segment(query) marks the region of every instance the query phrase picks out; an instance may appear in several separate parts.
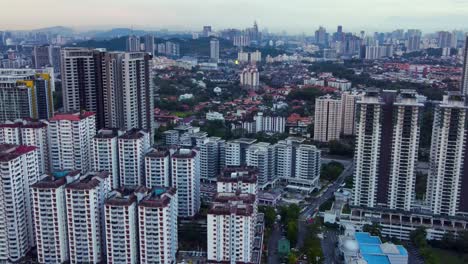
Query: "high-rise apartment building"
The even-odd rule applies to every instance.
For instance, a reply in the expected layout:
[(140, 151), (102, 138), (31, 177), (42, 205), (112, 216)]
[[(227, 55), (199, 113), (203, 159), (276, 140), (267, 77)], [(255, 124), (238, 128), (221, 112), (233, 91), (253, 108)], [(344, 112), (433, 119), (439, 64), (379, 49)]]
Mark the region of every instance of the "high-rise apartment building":
[(210, 42), (210, 59), (215, 62), (219, 62), (220, 57), (219, 52), (220, 54), (220, 44), (218, 39), (211, 39)]
[(334, 140), (338, 140), (340, 137), (342, 122), (342, 102), (341, 98), (335, 97), (331, 95), (326, 95), (316, 99), (315, 106), (314, 141), (324, 142), (328, 142)]
[(62, 52), (62, 82), (63, 98), (65, 111), (86, 110), (96, 112), (97, 128), (112, 127), (128, 130), (134, 128), (151, 129), (154, 123), (153, 102), (152, 98), (153, 92), (151, 78), (151, 55), (143, 52), (110, 52), (81, 48), (64, 48)]
[(259, 187), (263, 189), (272, 184), (276, 181), (275, 166), (275, 156), (274, 146), (270, 145), (270, 143), (262, 142), (261, 142), (250, 145), (246, 152), (246, 165), (249, 166), (256, 167), (258, 170), (257, 179)]
[(209, 262), (246, 263), (251, 263), (253, 258), (254, 240), (257, 210), (256, 187), (256, 177), (254, 172), (248, 168), (230, 168), (221, 175), (217, 185), (218, 190), (207, 216), (207, 228), (208, 252), (207, 257)]
[(36, 183), (39, 178), (39, 168), (37, 158), (36, 147), (32, 146), (5, 144), (0, 144), (0, 191), (2, 195), (2, 201), (0, 204), (0, 214), (2, 218), (0, 225), (0, 261), (6, 263), (15, 262), (26, 256), (35, 244), (34, 237), (34, 230), (32, 202), (30, 186)]
[(108, 173), (104, 172), (96, 173), (83, 174), (80, 178), (69, 184), (65, 188), (65, 197), (67, 213), (67, 229), (69, 249), (69, 260), (71, 264), (80, 263), (98, 263), (103, 261), (103, 256), (105, 252), (105, 234), (104, 230), (105, 226), (105, 222), (102, 216), (104, 213), (104, 203), (110, 189)]
[(440, 31), (438, 32), (437, 33), (437, 44), (439, 48), (453, 48), (455, 43), (452, 43), (452, 33), (447, 31)]
[(315, 189), (319, 187), (319, 182), (321, 166), (321, 151), (317, 147), (313, 145), (302, 144), (297, 147), (296, 151), (295, 162), (295, 174), (293, 179), (289, 179), (288, 182), (293, 188), (302, 189), (308, 191)]
[(264, 115), (264, 113), (260, 112), (258, 112), (253, 118), (253, 119), (255, 123), (255, 132), (264, 132), (283, 133), (285, 132), (286, 118), (282, 116), (274, 115)]
[(117, 129), (102, 129), (94, 136), (91, 151), (91, 166), (93, 171), (105, 171), (109, 173), (110, 186), (113, 189), (120, 187), (119, 159), (118, 142), (118, 137), (125, 132)]
[(200, 179), (205, 180), (211, 181), (216, 180), (216, 178), (224, 166), (225, 158), (225, 141), (218, 137), (209, 137), (201, 140), (199, 145), (200, 165)]
[(409, 36), (407, 42), (408, 42), (407, 47), (407, 51), (409, 52), (418, 51), (420, 50), (421, 40), (421, 36), (419, 35), (411, 35), (413, 36)]
[(105, 224), (106, 257), (107, 263), (121, 263), (134, 264), (139, 263), (139, 253), (138, 240), (139, 236), (138, 229), (138, 221), (139, 221), (137, 212), (138, 202), (148, 193), (148, 189), (144, 187), (140, 187), (136, 189), (127, 189), (123, 188), (114, 190), (109, 193), (109, 197), (106, 199), (104, 212)]
[(140, 50), (141, 43), (140, 42), (140, 37), (135, 35), (129, 35), (127, 39), (126, 46), (126, 51), (129, 52), (139, 52)]
[(145, 52), (147, 53), (151, 53), (149, 54), (154, 55), (155, 49), (155, 43), (154, 36), (150, 34), (148, 34), (144, 36), (144, 40)]
[(118, 137), (119, 166), (120, 178), (120, 186), (141, 186), (145, 185), (145, 155), (150, 149), (150, 134), (143, 130), (133, 129)]
[(140, 263), (143, 264), (152, 263), (171, 264), (176, 262), (176, 255), (178, 248), (177, 218), (178, 214), (178, 190), (171, 188), (156, 187), (151, 190), (150, 194), (145, 197), (138, 205), (138, 213), (139, 243)]
[(347, 136), (356, 134), (355, 133), (356, 115), (355, 110), (357, 101), (362, 97), (362, 93), (354, 91), (347, 91), (342, 93), (341, 97), (342, 115), (342, 124), (341, 126), (342, 130), (342, 134)]
[(145, 155), (145, 170), (146, 186), (149, 188), (158, 187), (171, 187), (171, 176), (170, 155), (169, 150), (157, 149), (153, 149)]
[(39, 172), (41, 175), (50, 171), (49, 152), (48, 127), (48, 121), (42, 121), (14, 120), (15, 122), (8, 121), (0, 125), (0, 144), (10, 144), (34, 146), (37, 148), (37, 152), (39, 168)]
[(126, 53), (120, 52), (109, 52), (102, 56), (103, 63), (102, 74), (101, 73), (103, 92), (102, 96), (103, 116), (103, 125), (106, 127), (114, 127), (129, 130), (133, 128), (146, 129), (151, 131), (154, 126), (154, 113), (153, 92), (151, 76), (151, 56), (143, 52)]
[(195, 150), (187, 149), (179, 149), (171, 156), (172, 178), (172, 187), (177, 188), (178, 198), (178, 217), (192, 217), (196, 215), (200, 208), (200, 183), (199, 160), (199, 154)]
[(355, 156), (354, 186), (352, 203), (359, 206), (376, 207), (384, 207), (393, 209), (410, 210), (415, 194), (415, 166), (418, 155), (420, 124), (420, 113), (422, 105), (416, 99), (417, 94), (410, 90), (403, 90), (398, 95), (396, 91), (383, 91), (369, 90), (357, 105), (356, 149)]
[(250, 145), (254, 144), (257, 141), (254, 139), (245, 138), (241, 138), (239, 139), (232, 140), (226, 142), (225, 153), (225, 166), (241, 166), (246, 165), (246, 152)]
[(32, 193), (35, 232), (38, 260), (41, 263), (63, 263), (69, 260), (69, 251), (67, 227), (67, 216), (65, 192), (65, 188), (67, 184), (76, 180), (80, 177), (80, 171), (71, 171), (69, 172), (60, 172), (49, 174), (38, 182), (32, 185), (31, 191)]
[(467, 140), (467, 108), (462, 95), (458, 93), (451, 93), (443, 97), (443, 101), (435, 108), (430, 158), (430, 170), (428, 178), (427, 190), (426, 194), (428, 203), (431, 209), (432, 213), (452, 216), (468, 213), (468, 198), (467, 187), (468, 181)]
[(53, 171), (74, 170), (79, 170), (83, 173), (90, 171), (92, 163), (91, 159), (93, 139), (96, 133), (96, 118), (94, 113), (88, 112), (82, 112), (84, 113), (58, 114), (49, 120), (49, 142), (51, 170)]
[(464, 55), (464, 60), (462, 76), (461, 90), (462, 94), (466, 97), (468, 97), (468, 36), (466, 36), (464, 51), (463, 57)]
[(248, 67), (243, 70), (240, 74), (240, 84), (246, 88), (248, 89), (257, 90), (259, 87), (259, 79), (260, 81), (259, 73), (257, 68), (252, 66), (253, 67)]

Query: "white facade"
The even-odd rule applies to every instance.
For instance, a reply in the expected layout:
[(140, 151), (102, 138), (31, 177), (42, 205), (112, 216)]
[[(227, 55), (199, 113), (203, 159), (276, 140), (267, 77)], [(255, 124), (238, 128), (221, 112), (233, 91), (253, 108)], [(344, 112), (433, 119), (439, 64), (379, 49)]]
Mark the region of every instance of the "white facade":
[(120, 191), (116, 190), (111, 192), (105, 203), (104, 216), (105, 217), (106, 251), (107, 258), (106, 259), (108, 264), (117, 263), (137, 264), (139, 260), (138, 243), (138, 232), (137, 211), (138, 195), (134, 194), (133, 191)]
[(462, 185), (466, 176), (465, 166), (466, 168), (467, 126), (467, 109), (463, 101), (460, 97), (452, 96), (445, 96), (443, 101), (436, 107), (432, 133), (432, 140), (430, 158), (430, 169), (426, 194), (432, 213), (453, 216), (467, 211), (466, 190)]
[(259, 87), (259, 82), (260, 78), (259, 77), (259, 73), (256, 67), (248, 67), (243, 70), (240, 74), (240, 84), (248, 89), (257, 90)]
[(43, 121), (35, 122), (23, 120), (17, 120), (14, 122), (10, 122), (8, 121), (3, 124), (0, 124), (0, 144), (2, 143), (35, 146), (37, 147), (38, 160), (39, 164), (39, 171), (41, 174), (46, 173), (50, 171), (49, 153), (48, 138), (48, 121)]
[(220, 58), (219, 52), (220, 54), (220, 49), (219, 40), (217, 39), (212, 39), (210, 42), (210, 59), (216, 62), (218, 62)]
[(75, 180), (80, 176), (79, 171), (75, 171), (64, 175), (57, 176), (52, 174), (45, 177), (40, 181), (32, 186), (32, 193), (34, 213), (35, 234), (37, 249), (38, 261), (41, 263), (62, 263), (69, 260), (69, 249), (67, 229), (67, 215), (66, 206), (65, 189), (67, 182)]
[(109, 173), (110, 183), (111, 188), (114, 189), (118, 188), (120, 186), (119, 177), (120, 177), (119, 170), (119, 156), (117, 138), (119, 135), (123, 134), (123, 131), (110, 129), (101, 129), (93, 139), (92, 152), (92, 167), (93, 171), (105, 171)]
[(331, 80), (327, 80), (327, 85), (330, 87), (336, 88), (340, 90), (341, 91), (346, 91), (351, 89), (352, 85), (353, 84), (349, 81), (340, 79), (333, 79)]
[(209, 120), (220, 120), (224, 121), (224, 117), (222, 113), (209, 111), (210, 112), (206, 113), (206, 119)]
[(31, 146), (4, 144), (0, 144), (0, 191), (2, 195), (2, 201), (0, 204), (0, 214), (3, 218), (0, 222), (0, 261), (7, 263), (17, 261), (26, 255), (35, 244), (34, 237), (34, 230), (31, 191), (30, 186), (36, 183), (39, 178), (39, 167), (36, 147)]
[(102, 257), (105, 243), (104, 238), (104, 223), (103, 219), (105, 198), (110, 190), (110, 185), (107, 173), (103, 172), (98, 174), (92, 173), (84, 175), (74, 182), (67, 185), (65, 189), (67, 214), (67, 224), (69, 244), (70, 263), (97, 263), (103, 260)]
[(272, 116), (264, 115), (261, 111), (254, 116), (255, 128), (255, 132), (267, 132), (280, 133), (284, 133), (285, 131), (286, 119), (285, 117), (277, 116)]
[(290, 178), (289, 182), (293, 182), (297, 185), (301, 185), (305, 186), (310, 189), (316, 188), (319, 186), (319, 182), (321, 166), (321, 151), (312, 145), (301, 144), (297, 147), (296, 151), (295, 170), (295, 175), (294, 180)]
[(200, 158), (199, 157), (200, 165), (200, 178), (203, 180), (215, 180), (218, 175), (220, 171), (224, 166), (225, 154), (225, 141), (220, 138), (216, 137), (210, 137), (206, 138), (203, 138), (198, 145)]
[(341, 99), (334, 98), (330, 95), (326, 95), (316, 99), (315, 104), (315, 112), (314, 135), (314, 140), (321, 142), (328, 142), (334, 140), (338, 140), (340, 137), (342, 121), (342, 103)]
[(149, 188), (153, 188), (158, 186), (161, 187), (169, 187), (171, 178), (170, 174), (171, 170), (170, 163), (170, 155), (168, 151), (153, 149), (145, 155), (145, 163), (146, 185)]
[(138, 206), (138, 220), (140, 248), (140, 264), (152, 263), (171, 264), (176, 262), (176, 255), (178, 248), (177, 221), (178, 208), (177, 195), (175, 189), (171, 188), (167, 189), (159, 188), (154, 188), (152, 193), (143, 199)]
[(143, 130), (133, 129), (118, 137), (119, 164), (120, 178), (120, 185), (127, 186), (140, 186), (144, 185), (145, 177), (145, 163), (144, 165), (145, 154), (150, 150), (150, 135)]
[(80, 170), (85, 173), (91, 170), (91, 153), (94, 135), (96, 134), (96, 123), (95, 114), (90, 112), (83, 112), (85, 113), (63, 114), (58, 114), (49, 120), (49, 141), (51, 168), (52, 171), (74, 170)]
[(342, 114), (342, 134), (345, 135), (354, 135), (355, 133), (356, 114), (355, 111), (356, 107), (356, 103), (363, 95), (360, 93), (356, 92), (352, 91), (354, 92), (343, 92), (341, 96)]
[(423, 104), (418, 103), (414, 93), (403, 93), (403, 91), (396, 100), (393, 106), (394, 110), (394, 125), (392, 139), (392, 148), (391, 152), (389, 180), (387, 206), (391, 209), (396, 209), (408, 211), (410, 210), (415, 198), (415, 194), (416, 174), (415, 170), (418, 157), (419, 139), (420, 132), (421, 114)]
[(178, 212), (178, 217), (193, 217), (200, 210), (200, 184), (199, 153), (193, 150), (187, 149), (180, 149), (171, 156), (172, 176), (172, 187), (177, 188)]
[[(207, 258), (209, 262), (248, 263), (252, 263), (256, 220), (257, 211), (256, 190), (255, 194), (239, 192), (239, 188), (226, 192), (217, 192), (207, 216)], [(228, 187), (225, 182), (220, 182), (218, 186), (218, 190)], [(246, 184), (250, 185), (252, 181), (245, 179)], [(238, 184), (244, 184), (242, 180)], [(239, 175), (234, 176), (236, 179)], [(228, 174), (224, 176), (230, 177)]]
[(256, 167), (258, 170), (257, 180), (260, 188), (265, 188), (276, 181), (275, 168), (274, 147), (268, 143), (263, 142), (259, 142), (250, 146), (247, 150), (246, 155), (246, 165)]

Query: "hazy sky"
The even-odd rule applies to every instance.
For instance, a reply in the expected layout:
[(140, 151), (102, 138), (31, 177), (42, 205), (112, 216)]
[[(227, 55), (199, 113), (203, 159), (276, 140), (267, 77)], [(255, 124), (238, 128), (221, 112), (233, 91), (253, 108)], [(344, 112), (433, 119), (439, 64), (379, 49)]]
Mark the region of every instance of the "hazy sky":
[(451, 29), (468, 29), (468, 0), (15, 0), (3, 0), (9, 2), (2, 5), (0, 16), (0, 29), (29, 29), (60, 25), (78, 28), (92, 28), (119, 27), (185, 29), (199, 29), (204, 25), (212, 25), (216, 29), (232, 27), (241, 28), (249, 26), (257, 19), (261, 30), (266, 26), (271, 32), (284, 30), (295, 33), (312, 33), (320, 24), (333, 31), (338, 24), (342, 24), (345, 30), (356, 31), (361, 29), (372, 30), (384, 30), (398, 28), (420, 28), (424, 30)]

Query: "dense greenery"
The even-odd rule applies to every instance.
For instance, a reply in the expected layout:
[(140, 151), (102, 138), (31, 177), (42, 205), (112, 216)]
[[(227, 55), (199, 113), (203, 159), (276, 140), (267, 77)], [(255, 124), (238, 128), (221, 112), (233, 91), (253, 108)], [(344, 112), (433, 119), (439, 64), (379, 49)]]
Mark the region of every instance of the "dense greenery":
[(351, 213), (351, 209), (349, 205), (350, 204), (345, 204), (342, 209), (342, 213), (345, 214), (349, 214)]
[(292, 204), (288, 206), (283, 206), (279, 208), (279, 210), (281, 218), (281, 222), (286, 229), (286, 236), (289, 241), (290, 241), (291, 245), (295, 245), (297, 243), (298, 231), (298, 221), (300, 214), (300, 210), (299, 206), (295, 204)]
[(374, 236), (379, 236), (379, 238), (382, 234), (381, 232), (382, 228), (378, 223), (374, 223), (371, 225), (367, 224), (363, 226), (363, 231), (366, 232), (367, 232)]
[(331, 161), (331, 162), (322, 165), (321, 168), (321, 173), (320, 175), (321, 179), (331, 182), (335, 181), (340, 175), (344, 169), (344, 166), (339, 162), (335, 161)]
[(325, 94), (318, 88), (306, 88), (304, 89), (296, 89), (290, 92), (287, 96), (287, 100), (291, 101), (292, 100), (304, 100), (309, 102), (313, 104), (315, 104), (315, 99)]
[(354, 144), (353, 140), (343, 140), (339, 141), (337, 140), (333, 140), (328, 143), (329, 153), (331, 155), (337, 155), (351, 157), (354, 155)]
[(425, 264), (433, 264), (440, 263), (440, 262), (437, 258), (437, 257), (431, 249), (427, 241), (427, 233), (425, 228), (423, 227), (419, 227), (410, 233), (410, 239), (413, 244), (418, 248), (421, 255), (424, 259)]
[(307, 226), (307, 232), (305, 237), (304, 244), (302, 249), (302, 253), (303, 251), (307, 257), (308, 263), (319, 264), (319, 263), (323, 263), (324, 258), (321, 246), (320, 240), (317, 235), (320, 233), (320, 222), (317, 218), (314, 223)]
[(319, 211), (323, 212), (331, 209), (332, 206), (334, 202), (334, 197), (331, 198), (327, 200), (319, 206)]
[(259, 206), (259, 212), (263, 213), (264, 214), (265, 226), (267, 229), (271, 229), (273, 226), (275, 222), (276, 218), (276, 213), (274, 208), (270, 206)]

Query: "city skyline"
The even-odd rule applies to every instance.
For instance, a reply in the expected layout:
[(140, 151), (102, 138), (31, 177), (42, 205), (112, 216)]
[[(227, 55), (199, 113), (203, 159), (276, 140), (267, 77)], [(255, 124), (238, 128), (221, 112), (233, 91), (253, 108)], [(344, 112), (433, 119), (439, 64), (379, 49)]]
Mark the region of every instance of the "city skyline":
[[(50, 0), (41, 1), (40, 3), (27, 0), (28, 9), (23, 9), (16, 3), (9, 4), (0, 20), (3, 29), (12, 30), (28, 30), (56, 26), (64, 26), (82, 30), (99, 29), (117, 27), (129, 27), (149, 29), (198, 30), (204, 25), (212, 25), (216, 30), (235, 27), (246, 27), (251, 25), (252, 21), (257, 20), (262, 28), (267, 28), (273, 32), (286, 31), (293, 34), (302, 33), (310, 34), (320, 25), (325, 25), (327, 29), (332, 30), (339, 24), (344, 26), (346, 31), (371, 30), (389, 30), (393, 28), (419, 28), (425, 31), (433, 31), (445, 29), (465, 29), (468, 10), (468, 0), (459, 0), (437, 1), (433, 0), (427, 1), (418, 0), (409, 2), (401, 0), (394, 1), (386, 0), (373, 1), (367, 0), (353, 1), (352, 5), (342, 0), (335, 0), (323, 2), (314, 1), (296, 0), (294, 4), (277, 0), (241, 1), (223, 1), (207, 0), (202, 3), (194, 2), (186, 3), (182, 0), (169, 1), (163, 0), (152, 3), (146, 0), (131, 1), (125, 0), (114, 1), (104, 0), (92, 3), (88, 0), (77, 2)], [(367, 10), (372, 6), (372, 12), (356, 12), (356, 10)], [(22, 9), (21, 17), (16, 15), (18, 9)], [(204, 15), (200, 17), (200, 12), (192, 12), (195, 10), (203, 11)], [(86, 3), (92, 4), (92, 10)]]

